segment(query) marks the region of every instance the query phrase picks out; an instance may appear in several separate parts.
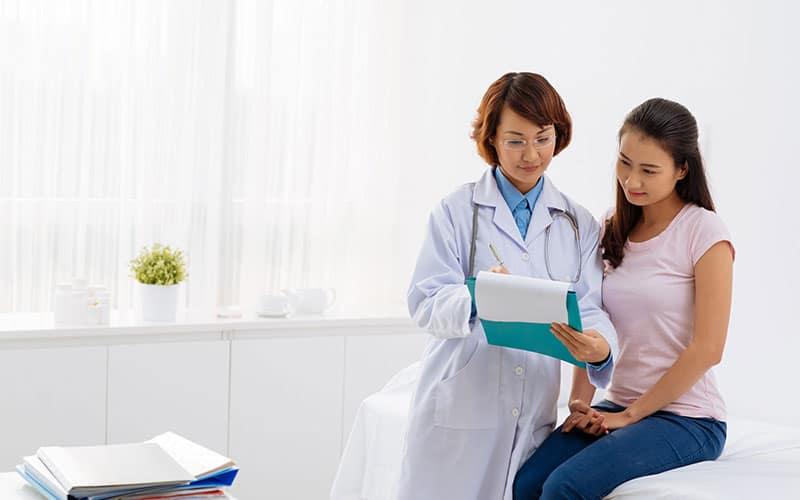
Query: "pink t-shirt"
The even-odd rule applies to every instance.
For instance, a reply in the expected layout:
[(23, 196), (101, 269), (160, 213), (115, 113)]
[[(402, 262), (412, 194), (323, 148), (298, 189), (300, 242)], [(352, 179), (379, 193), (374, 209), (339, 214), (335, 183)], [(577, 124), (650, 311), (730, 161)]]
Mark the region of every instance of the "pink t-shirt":
[[(619, 342), (619, 358), (615, 359), (611, 384), (606, 395), (607, 399), (625, 407), (629, 406), (657, 383), (687, 347), (693, 337), (693, 327), (695, 303), (694, 265), (716, 242), (725, 241), (730, 242), (730, 236), (722, 220), (713, 212), (692, 204), (686, 204), (665, 230), (658, 235), (644, 242), (627, 242), (622, 263), (617, 269), (606, 266), (607, 272), (603, 282), (603, 303), (617, 331)], [(686, 392), (675, 401), (665, 406), (663, 410), (689, 417), (711, 417), (722, 421), (726, 420), (726, 409), (713, 370), (709, 370)]]

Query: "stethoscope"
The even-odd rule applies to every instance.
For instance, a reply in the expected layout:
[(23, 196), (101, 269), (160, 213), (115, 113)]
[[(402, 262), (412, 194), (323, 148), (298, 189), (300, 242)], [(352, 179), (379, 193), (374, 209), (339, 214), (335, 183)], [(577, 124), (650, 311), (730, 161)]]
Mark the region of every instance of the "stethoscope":
[[(550, 280), (568, 282), (574, 284), (580, 281), (582, 274), (581, 243), (578, 223), (576, 218), (571, 212), (555, 207), (549, 207), (549, 212), (553, 221), (545, 230), (545, 266)], [(568, 278), (558, 277), (553, 276), (550, 264), (550, 232), (552, 227), (558, 218), (567, 220), (573, 231), (575, 243), (577, 260), (577, 271), (575, 275)], [(477, 235), (478, 205), (473, 203), (473, 215), (469, 265), (468, 277), (472, 277), (474, 272), (474, 262), (475, 256)]]

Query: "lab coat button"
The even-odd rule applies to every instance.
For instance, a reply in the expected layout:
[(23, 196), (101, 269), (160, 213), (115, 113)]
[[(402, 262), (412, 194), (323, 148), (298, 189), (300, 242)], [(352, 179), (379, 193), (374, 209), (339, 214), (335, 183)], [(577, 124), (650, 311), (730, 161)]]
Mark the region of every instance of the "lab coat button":
[(526, 263), (529, 259), (529, 254), (527, 253), (523, 253), (521, 257), (523, 261), (526, 261)]
[(521, 366), (517, 366), (515, 370), (515, 372), (518, 376), (522, 376), (524, 374), (524, 370)]
[(518, 417), (520, 413), (518, 408), (514, 408), (511, 413), (513, 417)]

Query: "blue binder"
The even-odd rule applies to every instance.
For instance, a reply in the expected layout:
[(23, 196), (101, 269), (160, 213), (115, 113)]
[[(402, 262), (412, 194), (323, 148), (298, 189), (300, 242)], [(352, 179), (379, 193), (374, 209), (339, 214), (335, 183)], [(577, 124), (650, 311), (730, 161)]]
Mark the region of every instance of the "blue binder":
[[(550, 331), (550, 323), (532, 323), (492, 321), (479, 318), (484, 329), (489, 344), (535, 352), (559, 359), (585, 369), (585, 363), (575, 359), (569, 351)], [(566, 305), (568, 316), (568, 324), (577, 331), (582, 331), (582, 326), (576, 292), (568, 291), (566, 301)], [(466, 281), (474, 307), (475, 301), (475, 278), (468, 278)]]

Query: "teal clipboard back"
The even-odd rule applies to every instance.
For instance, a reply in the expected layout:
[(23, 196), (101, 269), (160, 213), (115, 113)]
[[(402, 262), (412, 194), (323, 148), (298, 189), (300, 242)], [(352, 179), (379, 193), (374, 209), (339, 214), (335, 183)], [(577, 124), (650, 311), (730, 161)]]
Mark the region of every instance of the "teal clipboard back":
[[(488, 343), (493, 345), (514, 348), (539, 353), (562, 360), (585, 369), (585, 363), (575, 359), (564, 345), (551, 333), (549, 324), (514, 322), (502, 322), (486, 320), (479, 318), (484, 329)], [(566, 304), (568, 315), (568, 323), (575, 330), (582, 331), (582, 326), (576, 293), (570, 290), (567, 295)], [(475, 304), (475, 277), (465, 280), (471, 296), (473, 305)]]

